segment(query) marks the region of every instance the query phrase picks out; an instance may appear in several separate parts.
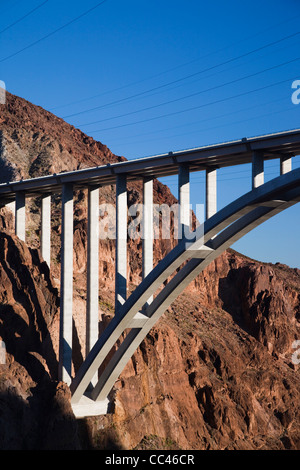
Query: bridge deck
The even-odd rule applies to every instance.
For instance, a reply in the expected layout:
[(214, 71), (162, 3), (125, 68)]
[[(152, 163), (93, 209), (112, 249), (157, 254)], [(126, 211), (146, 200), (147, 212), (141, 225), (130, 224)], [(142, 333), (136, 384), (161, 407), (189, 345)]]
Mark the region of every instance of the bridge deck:
[(153, 156), (111, 164), (36, 178), (32, 179), (6, 183), (0, 185), (0, 196), (2, 205), (15, 200), (15, 193), (19, 191), (25, 191), (27, 197), (48, 193), (49, 194), (61, 191), (62, 185), (66, 183), (72, 183), (75, 189), (95, 185), (107, 185), (115, 183), (117, 175), (121, 173), (127, 175), (127, 181), (137, 180), (146, 176), (158, 178), (178, 174), (178, 166), (183, 163), (188, 163), (190, 172), (251, 163), (253, 151), (263, 152), (265, 161), (286, 156), (292, 156), (300, 154), (300, 129), (294, 130), (249, 138), (207, 146)]

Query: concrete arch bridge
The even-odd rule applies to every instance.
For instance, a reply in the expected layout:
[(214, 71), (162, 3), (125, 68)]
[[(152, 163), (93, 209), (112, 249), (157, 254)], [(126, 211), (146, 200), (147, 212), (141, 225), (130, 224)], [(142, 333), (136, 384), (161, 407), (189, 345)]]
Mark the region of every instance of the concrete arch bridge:
[[(76, 416), (80, 417), (107, 413), (109, 409), (109, 393), (130, 358), (159, 318), (194, 278), (212, 261), (235, 242), (257, 226), (300, 201), (300, 168), (292, 169), (292, 158), (300, 154), (300, 129), (239, 140), (97, 167), (4, 184), (0, 185), (0, 206), (15, 202), (15, 230), (20, 239), (25, 240), (25, 206), (27, 197), (41, 196), (41, 250), (43, 258), (50, 264), (50, 243), (51, 195), (57, 193), (62, 194), (61, 275), (59, 378), (69, 384), (72, 394), (72, 406)], [(72, 377), (72, 312), (73, 290), (73, 191), (88, 187), (88, 229), (87, 302), (86, 331), (87, 355), (76, 374)], [(116, 238), (115, 315), (99, 338), (98, 324), (99, 200), (99, 186), (116, 184)], [(180, 239), (175, 247), (154, 268), (153, 263), (153, 179), (171, 175), (178, 175), (179, 227)], [(143, 280), (131, 295), (127, 298), (127, 181), (143, 180)], [(252, 164), (252, 189), (248, 192), (221, 209), (217, 211), (217, 173), (220, 168), (243, 164)], [(205, 220), (194, 232), (190, 231), (190, 176), (191, 172), (205, 172), (206, 184)], [(280, 170), (278, 176), (264, 183), (264, 161), (280, 159)], [(108, 361), (108, 355), (126, 329), (127, 334)]]

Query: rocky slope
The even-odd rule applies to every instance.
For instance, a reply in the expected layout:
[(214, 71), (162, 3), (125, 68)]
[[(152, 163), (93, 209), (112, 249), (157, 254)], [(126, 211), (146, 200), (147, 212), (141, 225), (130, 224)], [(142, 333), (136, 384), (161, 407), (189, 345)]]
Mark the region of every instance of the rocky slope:
[[(114, 410), (110, 415), (76, 421), (70, 407), (68, 386), (57, 381), (59, 306), (59, 245), (60, 225), (58, 196), (53, 209), (52, 265), (51, 274), (38, 253), (39, 201), (28, 203), (27, 246), (13, 235), (14, 220), (10, 211), (2, 208), (0, 218), (0, 335), (7, 347), (7, 365), (0, 365), (0, 449), (61, 449), (108, 448), (138, 449), (142, 448), (193, 449), (300, 449), (299, 406), (299, 367), (291, 362), (293, 340), (300, 338), (300, 272), (281, 265), (262, 264), (229, 250), (212, 263), (176, 301), (152, 330), (126, 367), (113, 390)], [(0, 156), (1, 180), (24, 178), (122, 160), (102, 145), (43, 109), (8, 93), (7, 106), (0, 106)], [(84, 344), (86, 241), (86, 197), (83, 191), (76, 195), (74, 262), (75, 299), (74, 312), (74, 342), (78, 352), (74, 360), (76, 365), (80, 362)], [(113, 310), (114, 242), (100, 242), (100, 275), (99, 310), (100, 330), (110, 320)], [(129, 255), (132, 262), (128, 280), (132, 288), (139, 282), (141, 271), (139, 240), (129, 245)], [(174, 203), (175, 199), (166, 187), (155, 181), (155, 202)], [(155, 243), (155, 260), (159, 259), (171, 249), (173, 242), (161, 243)], [(130, 202), (141, 201), (141, 185), (137, 182), (129, 187)], [(110, 187), (101, 190), (101, 201), (114, 201), (114, 189)]]

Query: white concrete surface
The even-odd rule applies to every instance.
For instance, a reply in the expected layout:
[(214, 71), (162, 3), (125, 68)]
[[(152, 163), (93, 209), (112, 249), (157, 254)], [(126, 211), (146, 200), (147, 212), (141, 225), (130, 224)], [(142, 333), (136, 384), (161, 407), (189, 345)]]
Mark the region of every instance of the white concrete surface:
[(212, 216), (217, 212), (217, 170), (215, 169), (207, 169), (206, 172), (206, 219), (208, 219)]
[(264, 158), (262, 153), (260, 152), (254, 151), (252, 155), (252, 189), (254, 189), (264, 184)]
[(25, 200), (25, 192), (21, 191), (16, 193), (15, 208), (15, 234), (21, 239), (19, 240), (25, 241), (25, 237), (26, 233), (25, 234), (26, 226), (26, 221)]
[(60, 307), (60, 336), (59, 379), (70, 385), (72, 373), (72, 340), (73, 318), (73, 188), (71, 184), (64, 184), (62, 194), (62, 220), (61, 243), (61, 254)]
[(118, 315), (123, 304), (125, 303), (127, 295), (127, 186), (126, 175), (117, 175), (116, 184), (116, 242), (115, 265), (115, 314)]
[(41, 205), (41, 253), (43, 258), (47, 263), (50, 269), (51, 253), (51, 195), (42, 196)]

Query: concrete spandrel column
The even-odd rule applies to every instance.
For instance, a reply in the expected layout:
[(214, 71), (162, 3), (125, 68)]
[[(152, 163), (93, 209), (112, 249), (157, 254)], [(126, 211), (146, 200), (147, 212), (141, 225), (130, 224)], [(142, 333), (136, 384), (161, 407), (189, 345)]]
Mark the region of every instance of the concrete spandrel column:
[(153, 268), (153, 226), (154, 222), (153, 213), (153, 179), (144, 179), (143, 186), (143, 216), (142, 220), (143, 234), (142, 243), (143, 241), (143, 250), (142, 273), (144, 279), (152, 270)]
[(254, 189), (264, 184), (264, 158), (263, 153), (256, 151), (255, 150), (252, 154), (252, 189)]
[(292, 169), (292, 157), (290, 156), (282, 156), (280, 159), (280, 175), (282, 175), (291, 171)]
[(179, 239), (184, 238), (184, 234), (189, 232), (190, 228), (190, 181), (189, 166), (186, 164), (179, 165), (178, 182), (178, 190), (179, 212), (178, 231), (178, 235)]
[(99, 289), (99, 188), (88, 188), (88, 220), (87, 243), (87, 315), (86, 338), (86, 354), (88, 354), (98, 339), (98, 326)]
[(120, 307), (126, 302), (127, 288), (127, 186), (126, 175), (118, 175), (116, 181), (116, 256), (115, 254), (116, 259), (115, 263), (116, 267), (115, 276), (115, 313), (118, 314)]
[(217, 212), (217, 170), (215, 169), (207, 169), (206, 172), (206, 219), (208, 219), (212, 216)]
[[(143, 182), (143, 205), (142, 228), (142, 274), (143, 280), (153, 269), (153, 253), (154, 231), (153, 199), (153, 179), (147, 179), (145, 178)], [(148, 299), (147, 304), (150, 304), (153, 300), (153, 295)]]
[(65, 382), (69, 385), (71, 382), (72, 360), (72, 334), (73, 318), (72, 314), (73, 306), (73, 189), (72, 184), (64, 184), (62, 192), (62, 218), (61, 241), (61, 278), (60, 307), (60, 343), (59, 366), (59, 379)]
[(26, 218), (25, 205), (25, 193), (22, 191), (20, 191), (16, 193), (15, 214), (15, 233), (19, 238), (21, 240), (25, 241)]
[(47, 263), (50, 268), (51, 248), (51, 195), (46, 195), (42, 196), (41, 205), (41, 253), (43, 258)]

